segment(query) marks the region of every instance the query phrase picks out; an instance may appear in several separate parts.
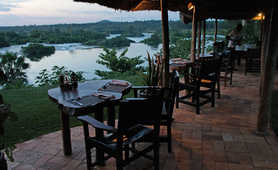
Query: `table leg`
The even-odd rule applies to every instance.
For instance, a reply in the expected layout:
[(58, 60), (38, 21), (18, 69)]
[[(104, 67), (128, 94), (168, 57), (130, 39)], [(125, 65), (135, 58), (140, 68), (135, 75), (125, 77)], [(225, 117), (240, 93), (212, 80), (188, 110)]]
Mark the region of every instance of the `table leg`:
[(115, 127), (115, 106), (111, 101), (108, 106), (108, 125), (114, 127)]
[(62, 126), (62, 130), (63, 142), (64, 154), (65, 156), (70, 155), (72, 154), (71, 139), (71, 134), (69, 124), (69, 115), (67, 114), (63, 111), (61, 111), (61, 116)]
[[(104, 156), (104, 152), (99, 149), (96, 149), (96, 161), (98, 165), (102, 165), (103, 166), (105, 165)], [(97, 120), (101, 122), (103, 122), (103, 107), (101, 106), (99, 106), (96, 111), (95, 114), (96, 121)], [(104, 131), (99, 129), (96, 129), (95, 131), (97, 139), (98, 138), (103, 138), (104, 136)]]

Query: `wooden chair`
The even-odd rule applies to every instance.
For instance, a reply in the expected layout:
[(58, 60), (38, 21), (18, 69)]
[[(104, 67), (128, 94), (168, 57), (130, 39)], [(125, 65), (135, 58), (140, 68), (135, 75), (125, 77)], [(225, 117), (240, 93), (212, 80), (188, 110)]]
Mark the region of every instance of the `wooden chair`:
[[(123, 168), (131, 162), (143, 156), (144, 157), (152, 159), (154, 163), (155, 170), (159, 170), (159, 138), (160, 124), (162, 107), (161, 93), (148, 99), (144, 98), (138, 98), (126, 99), (120, 102), (119, 112), (118, 127), (116, 128), (106, 125), (90, 116), (79, 116), (77, 120), (81, 120), (83, 124), (85, 140), (86, 152), (87, 166), (88, 170), (97, 164), (97, 162), (93, 163), (92, 164), (91, 151), (92, 148), (96, 148), (107, 154), (104, 159), (106, 160), (112, 157), (116, 159), (117, 170), (123, 170)], [(88, 125), (101, 130), (109, 132), (108, 135), (104, 135), (103, 137), (93, 137), (89, 135), (89, 130)], [(147, 142), (147, 146), (144, 145), (144, 149), (140, 148), (140, 151), (136, 149), (135, 144), (139, 142)], [(145, 154), (151, 151), (155, 152), (154, 153), (153, 158)], [(152, 124), (153, 128), (143, 126), (143, 124)]]
[(200, 115), (200, 107), (204, 105), (205, 104), (210, 103), (213, 108), (215, 104), (215, 87), (217, 79), (218, 71), (218, 60), (212, 59), (213, 60), (202, 61), (196, 62), (190, 65), (186, 68), (185, 74), (185, 78), (184, 82), (183, 87), (186, 91), (186, 95), (184, 96), (178, 97), (177, 103), (175, 104), (182, 103), (187, 104), (196, 107), (196, 113)]
[(224, 78), (224, 85), (225, 87), (227, 86), (227, 82), (229, 79), (229, 84), (232, 85), (233, 75), (233, 74), (235, 67), (235, 58), (233, 53), (231, 49), (229, 52), (225, 53), (224, 52), (221, 56), (220, 73), (220, 79), (221, 77), (221, 73), (224, 73), (224, 76), (221, 78)]
[[(172, 129), (173, 115), (174, 107), (176, 96), (178, 92), (179, 82), (179, 74), (175, 70), (171, 73), (170, 78), (169, 88), (164, 88), (163, 91), (163, 104), (162, 117), (160, 125), (162, 126), (166, 126), (167, 128), (167, 135), (165, 136), (160, 135), (160, 142), (164, 142), (168, 143), (168, 151), (169, 153), (172, 152)], [(150, 89), (154, 90), (156, 89), (160, 89), (160, 87), (148, 86), (135, 86), (133, 87), (132, 87), (134, 91), (135, 97), (138, 97), (138, 91), (144, 89)]]
[[(214, 53), (213, 57), (209, 57), (201, 58), (200, 57), (199, 62), (208, 62), (214, 65), (215, 67), (216, 75), (215, 79), (216, 77), (216, 85), (215, 92), (217, 93), (217, 97), (220, 98), (221, 96), (220, 78), (221, 72), (221, 67), (220, 69), (221, 64), (223, 57), (222, 59), (223, 54), (223, 50), (222, 52)], [(208, 88), (209, 87), (211, 86), (207, 86), (207, 81), (209, 84), (211, 80), (208, 79), (208, 80), (203, 79), (201, 82), (200, 86), (202, 87), (203, 86)]]
[(247, 52), (245, 67), (245, 74), (246, 76), (248, 72), (253, 73), (259, 73), (260, 71), (260, 66), (261, 62), (260, 57), (260, 49), (248, 49)]

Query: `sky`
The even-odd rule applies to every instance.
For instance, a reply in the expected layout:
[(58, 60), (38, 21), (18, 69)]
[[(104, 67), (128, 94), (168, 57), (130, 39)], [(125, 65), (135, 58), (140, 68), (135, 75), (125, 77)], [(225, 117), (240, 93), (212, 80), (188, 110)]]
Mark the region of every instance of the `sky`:
[[(101, 6), (97, 4), (91, 4), (87, 3), (75, 2), (72, 0), (0, 0), (0, 26), (11, 26), (34, 25), (49, 25), (53, 24), (76, 23), (86, 23), (97, 22), (102, 20), (121, 21), (149, 20), (161, 20), (161, 15), (160, 11), (149, 11), (131, 12), (116, 10)], [(180, 15), (176, 12), (169, 12), (169, 20), (178, 20)]]

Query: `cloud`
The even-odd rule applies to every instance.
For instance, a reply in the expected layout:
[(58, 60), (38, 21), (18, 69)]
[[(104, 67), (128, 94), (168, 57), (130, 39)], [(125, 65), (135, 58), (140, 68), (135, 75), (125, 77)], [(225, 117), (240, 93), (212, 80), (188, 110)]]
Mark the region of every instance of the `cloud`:
[(4, 3), (0, 2), (0, 11), (5, 12), (12, 10), (10, 9), (16, 6), (15, 5), (9, 4)]
[[(149, 11), (133, 12), (121, 11), (112, 9), (95, 4), (73, 2), (73, 0), (59, 0), (55, 1), (45, 0), (5, 0), (5, 6), (0, 5), (3, 8), (0, 8), (0, 26), (15, 25), (32, 25), (34, 24), (39, 25), (48, 24), (71, 23), (80, 23), (97, 22), (102, 20), (121, 21), (148, 20), (157, 20), (161, 19), (161, 15), (160, 11)], [(176, 20), (180, 18), (177, 12), (169, 12), (169, 20)]]

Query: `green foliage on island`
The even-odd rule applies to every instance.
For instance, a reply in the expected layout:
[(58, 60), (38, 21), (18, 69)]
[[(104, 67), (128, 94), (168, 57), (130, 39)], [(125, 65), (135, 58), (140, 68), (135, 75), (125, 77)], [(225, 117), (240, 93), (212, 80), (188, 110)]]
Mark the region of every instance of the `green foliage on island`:
[(91, 40), (83, 44), (86, 45), (92, 45), (108, 48), (114, 48), (127, 47), (129, 46), (132, 41), (133, 43), (133, 41), (128, 39), (123, 36), (119, 36), (111, 39), (95, 40)]
[(22, 49), (21, 49), (24, 55), (25, 56), (31, 60), (34, 61), (38, 61), (44, 57), (47, 56), (49, 56), (55, 53), (55, 47), (53, 46), (46, 46), (39, 44), (30, 44), (26, 47), (22, 47)]
[(118, 57), (115, 49), (110, 50), (106, 48), (104, 48), (104, 53), (101, 53), (99, 56), (100, 59), (97, 60), (97, 63), (103, 65), (107, 67), (110, 71), (104, 71), (96, 70), (94, 73), (102, 78), (107, 78), (112, 74), (114, 74), (119, 73), (119, 74), (128, 72), (134, 75), (135, 72), (144, 70), (142, 66), (139, 66), (145, 62), (143, 61), (145, 60), (141, 59), (141, 56), (137, 56), (133, 58), (129, 58), (125, 56), (128, 50), (127, 49), (122, 52)]
[(0, 54), (0, 85), (2, 85), (6, 86), (11, 84), (15, 84), (19, 85), (20, 84), (22, 85), (27, 83), (27, 79), (25, 71), (28, 67), (29, 69), (29, 64), (25, 62), (25, 58), (23, 56), (19, 56), (15, 53), (10, 53), (8, 52), (4, 54)]
[(161, 33), (155, 32), (157, 33), (152, 34), (151, 37), (146, 39), (142, 41), (141, 42), (149, 45), (156, 48), (158, 47), (158, 45), (162, 43), (162, 40), (161, 35), (162, 37)]
[(7, 47), (11, 46), (10, 45), (8, 41), (6, 39), (3, 33), (0, 33), (0, 48)]

